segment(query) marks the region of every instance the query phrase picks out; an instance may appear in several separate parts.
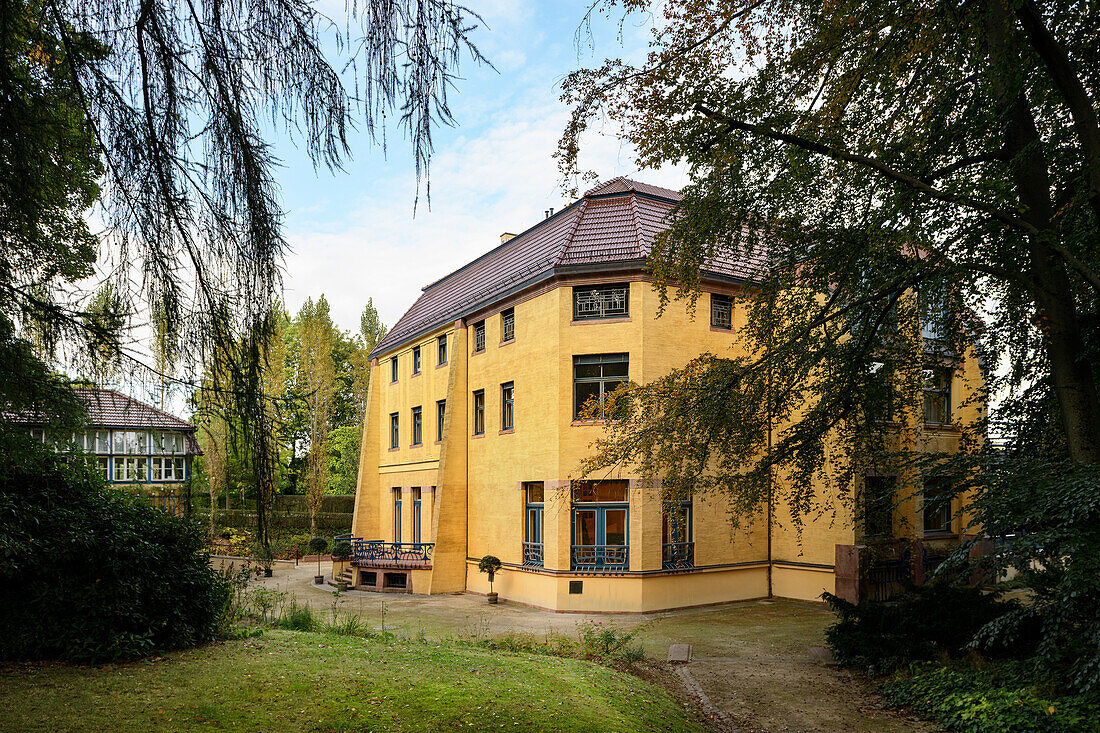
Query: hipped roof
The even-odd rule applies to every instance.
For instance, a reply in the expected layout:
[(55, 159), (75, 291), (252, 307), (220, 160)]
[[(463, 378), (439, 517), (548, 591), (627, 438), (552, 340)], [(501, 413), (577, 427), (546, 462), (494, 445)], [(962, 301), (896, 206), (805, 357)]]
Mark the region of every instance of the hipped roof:
[[(558, 273), (602, 267), (618, 262), (642, 268), (657, 235), (668, 227), (682, 197), (675, 191), (619, 177), (605, 182), (587, 191), (581, 199), (448, 275), (424, 287), (421, 295), (371, 352), (373, 358), (448, 323), (467, 316)], [(762, 269), (763, 258), (749, 256), (737, 260), (721, 257), (707, 263), (703, 270), (717, 276), (740, 281), (748, 280)]]

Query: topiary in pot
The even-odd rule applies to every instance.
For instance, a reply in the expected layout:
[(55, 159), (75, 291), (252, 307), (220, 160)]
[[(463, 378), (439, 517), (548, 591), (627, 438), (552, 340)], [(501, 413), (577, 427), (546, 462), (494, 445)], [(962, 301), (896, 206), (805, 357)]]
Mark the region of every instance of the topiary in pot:
[(350, 558), (352, 554), (352, 547), (351, 542), (344, 540), (339, 540), (341, 541), (334, 542), (332, 556), (338, 560), (346, 560)]
[(502, 565), (501, 561), (497, 557), (490, 555), (485, 555), (479, 562), (478, 567), (479, 571), (487, 574), (490, 585), (490, 592), (487, 597), (489, 604), (496, 604), (498, 600), (497, 594), (492, 590), (495, 573), (501, 569)]
[(315, 577), (315, 584), (322, 584), (324, 579), (321, 571), (321, 555), (328, 549), (328, 541), (324, 537), (316, 536), (310, 539), (308, 544), (310, 551), (317, 555), (317, 573)]

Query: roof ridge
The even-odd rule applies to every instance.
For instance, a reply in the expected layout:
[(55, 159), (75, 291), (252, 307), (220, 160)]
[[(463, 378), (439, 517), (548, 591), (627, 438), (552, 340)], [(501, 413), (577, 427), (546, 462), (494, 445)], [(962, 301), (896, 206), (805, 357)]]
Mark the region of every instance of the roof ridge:
[(635, 242), (638, 254), (643, 255), (642, 237), (641, 230), (641, 224), (637, 201), (637, 193), (636, 191), (629, 197), (632, 217), (634, 228)]
[(584, 199), (582, 197), (579, 209), (570, 229), (567, 233), (557, 254), (553, 259), (552, 266), (556, 266), (560, 265), (573, 240), (580, 223), (583, 218), (588, 206), (587, 193)]

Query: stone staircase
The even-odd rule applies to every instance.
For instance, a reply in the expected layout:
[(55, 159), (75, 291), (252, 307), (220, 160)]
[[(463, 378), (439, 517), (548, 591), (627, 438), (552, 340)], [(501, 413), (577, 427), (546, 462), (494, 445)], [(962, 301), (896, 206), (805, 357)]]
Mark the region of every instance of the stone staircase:
[(336, 587), (342, 581), (346, 583), (348, 587), (352, 587), (354, 576), (353, 571), (350, 567), (344, 569), (340, 574), (329, 580), (329, 585)]

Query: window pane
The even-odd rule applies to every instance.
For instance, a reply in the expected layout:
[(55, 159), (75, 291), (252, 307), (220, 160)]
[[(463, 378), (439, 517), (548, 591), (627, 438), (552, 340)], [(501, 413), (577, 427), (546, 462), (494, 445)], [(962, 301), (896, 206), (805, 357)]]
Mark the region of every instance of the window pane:
[(573, 502), (627, 502), (628, 481), (620, 480), (610, 480), (606, 481), (578, 481), (573, 483)]
[(602, 373), (603, 377), (628, 377), (629, 367), (628, 362), (619, 362), (617, 363), (607, 363), (602, 366), (603, 371)]
[(583, 382), (578, 382), (575, 386), (575, 407), (574, 414), (579, 417), (587, 402), (591, 399), (598, 401), (600, 396), (600, 384), (596, 382), (587, 383)]
[(544, 503), (544, 486), (543, 482), (524, 482), (524, 486), (526, 493), (526, 499), (527, 503)]
[(627, 527), (627, 510), (623, 508), (605, 510), (605, 545), (626, 545)]
[(575, 513), (575, 524), (576, 544), (581, 545), (597, 545), (596, 520), (597, 510), (577, 510)]

